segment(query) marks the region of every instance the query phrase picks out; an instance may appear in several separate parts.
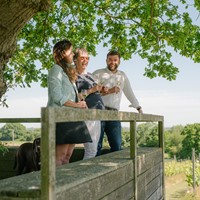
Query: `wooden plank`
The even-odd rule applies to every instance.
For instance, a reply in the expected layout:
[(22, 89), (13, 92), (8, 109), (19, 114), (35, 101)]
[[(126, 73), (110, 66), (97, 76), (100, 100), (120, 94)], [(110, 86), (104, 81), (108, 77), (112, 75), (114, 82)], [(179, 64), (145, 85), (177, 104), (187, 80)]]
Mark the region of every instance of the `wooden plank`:
[[(77, 121), (92, 120), (96, 119), (97, 120), (120, 120), (124, 122), (128, 122), (136, 120), (138, 122), (146, 122), (163, 121), (164, 117), (159, 115), (145, 114), (141, 114), (133, 112), (112, 111), (104, 110), (89, 109), (85, 110), (76, 108), (65, 108), (61, 107), (63, 108), (53, 108), (55, 111), (55, 118), (57, 122), (72, 121)], [(0, 123), (40, 123), (42, 119), (38, 118), (0, 118)], [(41, 108), (44, 109), (49, 109), (49, 107), (45, 108)]]
[(2, 171), (2, 173), (0, 175), (0, 180), (3, 179), (9, 178), (15, 176), (16, 176), (17, 172), (16, 174), (16, 171), (12, 170), (14, 171), (10, 171), (6, 170), (7, 171)]
[[(141, 148), (144, 149), (144, 153), (140, 152), (140, 155), (137, 156), (138, 161), (137, 162), (137, 166), (138, 174), (144, 173), (146, 171), (150, 168), (159, 163), (162, 162), (162, 157), (161, 159), (162, 154), (162, 150), (160, 148), (158, 151), (158, 148)], [(152, 150), (148, 153), (148, 157), (147, 155), (147, 151), (150, 149)]]
[(165, 193), (166, 195), (165, 190), (165, 183), (164, 168), (164, 163), (165, 165), (164, 158), (164, 118), (163, 121), (158, 122), (159, 139), (159, 146), (161, 147), (162, 151), (162, 168), (163, 172), (162, 177), (162, 190), (163, 190), (162, 192), (165, 199)]
[(54, 113), (54, 109), (48, 108), (50, 109), (42, 109), (41, 117), (42, 121), (42, 127), (41, 148), (41, 153), (42, 151), (41, 158), (41, 199), (55, 200), (56, 199), (55, 192), (55, 182), (56, 178), (55, 171), (56, 166), (55, 165), (55, 124)]
[[(56, 191), (57, 195), (57, 199), (62, 200), (66, 199), (66, 195), (68, 200), (72, 200), (76, 199), (83, 200), (88, 199), (95, 200), (100, 199), (110, 194), (118, 189), (122, 187), (129, 182), (133, 180), (133, 163), (129, 156), (129, 151), (121, 151), (112, 153), (112, 157), (108, 154), (92, 159), (85, 160), (81, 162), (72, 163), (72, 164), (65, 167), (61, 167), (59, 171), (60, 174), (57, 174), (58, 179), (57, 182), (57, 186)], [(132, 191), (133, 194), (133, 188)]]
[(130, 158), (133, 159), (133, 164), (134, 181), (133, 188), (135, 196), (135, 200), (137, 200), (137, 195), (138, 197), (137, 193), (138, 189), (137, 188), (137, 173), (138, 175), (137, 170), (137, 147), (136, 126), (136, 121), (132, 122), (130, 122)]
[[(86, 109), (70, 108), (65, 107), (67, 108), (51, 108), (52, 109), (54, 109), (55, 113), (55, 118), (56, 122), (72, 121), (76, 121), (95, 120), (118, 120), (126, 122), (135, 121), (135, 120), (139, 122), (146, 121), (150, 121), (148, 122), (155, 121), (161, 121), (163, 120), (163, 116), (148, 114), (142, 114), (131, 112), (122, 112), (106, 110)], [(45, 108), (43, 108), (41, 109), (45, 109)]]
[(17, 198), (21, 197), (25, 198), (32, 197), (36, 198), (40, 197), (40, 181), (41, 179), (40, 172), (32, 172), (30, 173), (18, 176), (12, 177), (13, 178), (4, 179), (0, 181), (0, 199), (1, 199), (6, 196), (9, 197), (13, 197)]
[(40, 123), (41, 122), (40, 118), (0, 118), (0, 123)]
[(134, 181), (131, 181), (127, 183), (121, 187), (109, 194), (102, 198), (101, 200), (127, 200), (134, 199), (134, 194), (133, 187)]
[(146, 183), (148, 184), (149, 183), (155, 178), (160, 175), (161, 175), (163, 171), (162, 168), (162, 162), (159, 163), (152, 167), (148, 170), (145, 172)]
[[(154, 191), (155, 190), (151, 191), (150, 192), (153, 192), (149, 194), (147, 193), (149, 192), (147, 189), (148, 184), (151, 184), (152, 181), (159, 176), (161, 176), (162, 172), (162, 163), (159, 163), (153, 167), (149, 168), (148, 170), (143, 173), (138, 175), (138, 183), (137, 181), (138, 189), (138, 199), (145, 199), (150, 196)], [(148, 165), (147, 162), (146, 164)]]
[[(161, 187), (162, 185), (162, 176), (160, 175), (158, 176), (149, 183), (147, 184), (146, 189), (147, 187), (146, 195), (147, 199), (155, 193), (157, 189)], [(156, 199), (160, 199), (163, 194), (161, 194), (159, 198)]]
[[(67, 195), (67, 200), (72, 200), (76, 199), (83, 200), (88, 199), (95, 200), (105, 198), (111, 199), (115, 197), (120, 199), (120, 194), (123, 200), (126, 191), (129, 197), (134, 193), (133, 187), (134, 175), (134, 165), (130, 156), (130, 149), (126, 149), (118, 152), (111, 153), (94, 158), (73, 163), (56, 168), (56, 197), (60, 200), (65, 200)], [(40, 181), (41, 180), (40, 171), (38, 171), (7, 179), (0, 182), (0, 199), (3, 199), (7, 195), (10, 199), (14, 197), (18, 199), (22, 198), (27, 199), (39, 198), (42, 191), (42, 185)], [(155, 167), (151, 167), (146, 171), (141, 174), (138, 174), (138, 199), (148, 199), (145, 197), (150, 197), (154, 195), (158, 196), (157, 189), (162, 186), (161, 182), (160, 175), (155, 177), (159, 170), (159, 164), (156, 164)], [(138, 156), (144, 155), (147, 159), (152, 153), (150, 148), (138, 148)], [(152, 148), (153, 154), (157, 155), (156, 151), (160, 152), (160, 148)], [(149, 174), (155, 170), (152, 176)], [(142, 164), (148, 165), (148, 163), (144, 163)], [(134, 200), (134, 197), (130, 198)], [(143, 188), (146, 190), (141, 190)]]
[(137, 181), (138, 179), (137, 186), (138, 189), (137, 194), (137, 199), (140, 200), (145, 200), (146, 198), (146, 183), (147, 185), (146, 180), (146, 174), (144, 173), (140, 174), (138, 174), (138, 177)]
[(160, 200), (165, 199), (163, 197), (162, 190), (163, 192), (162, 186), (158, 188), (147, 200)]

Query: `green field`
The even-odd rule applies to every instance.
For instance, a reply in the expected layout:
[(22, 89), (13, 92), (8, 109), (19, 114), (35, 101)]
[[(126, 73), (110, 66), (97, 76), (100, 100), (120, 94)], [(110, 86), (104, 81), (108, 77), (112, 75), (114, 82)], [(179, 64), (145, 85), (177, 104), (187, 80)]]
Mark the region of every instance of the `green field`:
[(188, 186), (188, 182), (191, 181), (188, 174), (189, 172), (193, 173), (191, 172), (192, 166), (192, 162), (190, 161), (177, 162), (175, 161), (166, 161), (165, 164), (165, 186), (166, 196), (166, 200), (173, 200), (177, 199), (182, 200), (200, 200), (200, 187), (195, 186), (195, 191), (193, 188), (190, 184)]

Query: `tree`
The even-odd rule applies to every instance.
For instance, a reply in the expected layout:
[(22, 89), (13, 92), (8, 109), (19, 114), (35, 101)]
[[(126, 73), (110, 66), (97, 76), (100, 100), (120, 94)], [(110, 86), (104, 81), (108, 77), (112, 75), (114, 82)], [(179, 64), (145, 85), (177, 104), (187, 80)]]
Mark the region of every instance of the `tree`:
[(18, 1), (12, 0), (0, 0), (0, 56), (0, 102), (4, 103), (5, 99), (2, 100), (2, 97), (6, 92), (8, 88), (12, 87), (12, 81), (10, 76), (9, 78), (9, 74), (8, 71), (10, 71), (8, 66), (6, 66), (6, 65), (16, 49), (18, 49), (16, 45), (16, 40), (20, 41), (20, 36), (17, 40), (18, 35), (21, 31), (21, 30), (25, 25), (36, 13), (40, 11), (47, 10), (50, 6), (50, 0), (41, 0), (33, 1), (25, 0), (27, 1), (19, 0)]
[(185, 136), (181, 135), (181, 131), (182, 132), (184, 127), (182, 125), (172, 126), (171, 128), (164, 131), (164, 135), (165, 141), (164, 139), (165, 145), (165, 153), (168, 153), (172, 158), (175, 154), (177, 158), (180, 158), (180, 153), (182, 149), (182, 142)]
[(181, 154), (182, 158), (186, 158), (191, 157), (192, 153), (192, 148), (195, 148), (196, 153), (199, 154), (200, 152), (200, 124), (196, 123), (194, 124), (192, 124), (185, 126), (181, 134), (185, 137), (184, 138), (182, 142), (182, 149)]
[(2, 137), (0, 139), (5, 141), (5, 140), (9, 141), (12, 140), (13, 132), (14, 134), (14, 139), (20, 141), (25, 141), (26, 139), (27, 131), (25, 126), (21, 124), (17, 123), (13, 124), (12, 123), (8, 123), (4, 125), (0, 130), (1, 134), (2, 132)]
[(149, 123), (150, 122), (146, 123), (143, 123), (138, 125), (137, 130), (137, 140), (138, 146), (145, 147), (154, 147), (158, 146), (158, 128), (156, 123), (151, 123), (153, 122)]
[(28, 141), (32, 141), (37, 138), (40, 137), (41, 137), (41, 129), (39, 128), (32, 128), (27, 130), (26, 139), (24, 140)]
[[(0, 19), (0, 23), (1, 29), (0, 36), (0, 96), (1, 100), (7, 89), (14, 85), (18, 85), (22, 87), (30, 86), (31, 82), (40, 82), (43, 87), (47, 87), (47, 78), (44, 70), (50, 68), (52, 64), (52, 45), (57, 41), (63, 38), (67, 38), (72, 41), (75, 47), (80, 46), (85, 46), (92, 55), (96, 55), (95, 46), (102, 42), (105, 47), (113, 48), (119, 50), (123, 58), (127, 59), (131, 58), (132, 54), (138, 54), (149, 63), (145, 70), (144, 75), (150, 78), (158, 76), (174, 81), (178, 72), (178, 67), (172, 64), (170, 51), (166, 48), (169, 46), (181, 55), (191, 58), (195, 62), (200, 62), (200, 30), (199, 26), (194, 25), (187, 10), (191, 5), (187, 4), (187, 0), (179, 0), (179, 6), (168, 0), (117, 0), (96, 0), (92, 1), (88, 0), (59, 0), (15, 1), (1, 0)], [(194, 0), (192, 5), (196, 10), (200, 10), (200, 5), (199, 0)], [(14, 50), (16, 37), (18, 41), (15, 52), (7, 66), (6, 64)], [(23, 25), (33, 16), (34, 16), (26, 25), (22, 30)], [(43, 10), (49, 10), (44, 12), (38, 12)], [(179, 9), (182, 5), (183, 9)], [(7, 28), (12, 25), (12, 28)]]
[(8, 141), (12, 140), (13, 134), (14, 132), (14, 139), (18, 141), (33, 141), (35, 138), (40, 137), (41, 137), (41, 129), (39, 128), (30, 128), (28, 129), (23, 125), (19, 123), (6, 123), (0, 130), (0, 140), (4, 141)]
[(128, 128), (124, 128), (126, 127), (122, 128), (122, 148), (130, 147), (130, 129)]

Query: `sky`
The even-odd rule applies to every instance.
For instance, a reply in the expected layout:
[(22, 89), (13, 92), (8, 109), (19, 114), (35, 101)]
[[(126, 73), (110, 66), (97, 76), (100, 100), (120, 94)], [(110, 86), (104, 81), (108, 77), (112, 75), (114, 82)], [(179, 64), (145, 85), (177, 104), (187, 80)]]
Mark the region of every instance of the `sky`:
[[(180, 71), (175, 81), (169, 81), (163, 78), (158, 78), (150, 79), (144, 76), (143, 77), (145, 67), (147, 66), (147, 62), (136, 55), (133, 55), (131, 60), (126, 61), (122, 60), (119, 69), (125, 72), (128, 77), (134, 92), (142, 108), (144, 113), (164, 116), (164, 127), (171, 127), (175, 125), (183, 125), (196, 123), (200, 123), (200, 63), (195, 63), (190, 59), (183, 57), (172, 51), (173, 56), (172, 60), (175, 66), (178, 66)], [(40, 117), (40, 113), (41, 107), (46, 107), (48, 97), (47, 88), (41, 88), (38, 83), (33, 83), (30, 88), (16, 88), (7, 92), (7, 103), (10, 108), (0, 107), (0, 118), (11, 118)], [(90, 57), (90, 61), (88, 67), (88, 72), (92, 72), (100, 68), (106, 67), (106, 56), (109, 50), (99, 45), (97, 48), (98, 55), (95, 57)], [(121, 102), (120, 111), (137, 112), (134, 108), (128, 108), (130, 104), (124, 95)], [(24, 124), (28, 127), (38, 127), (40, 124)], [(196, 19), (199, 13), (192, 12), (194, 19)], [(199, 18), (195, 23), (199, 23)], [(1, 127), (4, 124), (0, 124)]]

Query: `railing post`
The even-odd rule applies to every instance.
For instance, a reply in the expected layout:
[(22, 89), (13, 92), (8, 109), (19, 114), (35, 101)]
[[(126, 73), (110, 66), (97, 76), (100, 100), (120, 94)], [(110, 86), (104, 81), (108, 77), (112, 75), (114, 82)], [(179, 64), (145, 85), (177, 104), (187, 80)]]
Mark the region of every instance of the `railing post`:
[(193, 193), (195, 196), (196, 190), (196, 184), (195, 169), (195, 148), (192, 148), (192, 175), (193, 185), (192, 183), (193, 187)]
[(158, 130), (159, 142), (159, 146), (162, 150), (162, 189), (164, 200), (165, 198), (165, 183), (164, 168), (164, 123), (163, 121), (159, 121), (158, 124)]
[(135, 198), (133, 199), (137, 200), (137, 145), (136, 130), (136, 121), (130, 121), (130, 156), (132, 160), (133, 158), (134, 172), (134, 192)]
[(41, 200), (56, 200), (55, 187), (56, 176), (55, 171), (55, 125), (54, 112), (54, 108), (42, 108), (41, 111)]

